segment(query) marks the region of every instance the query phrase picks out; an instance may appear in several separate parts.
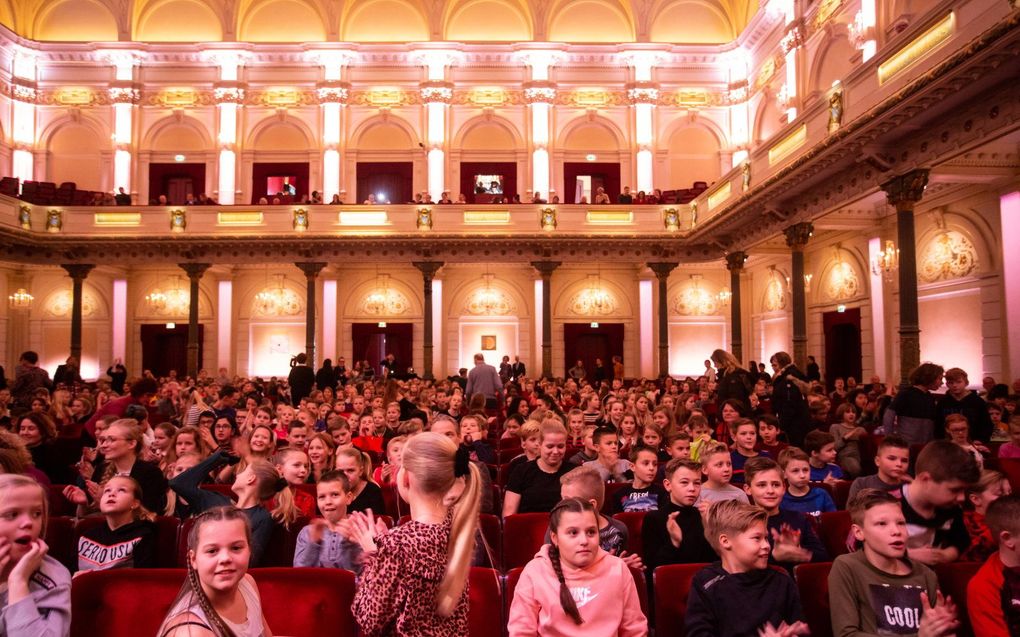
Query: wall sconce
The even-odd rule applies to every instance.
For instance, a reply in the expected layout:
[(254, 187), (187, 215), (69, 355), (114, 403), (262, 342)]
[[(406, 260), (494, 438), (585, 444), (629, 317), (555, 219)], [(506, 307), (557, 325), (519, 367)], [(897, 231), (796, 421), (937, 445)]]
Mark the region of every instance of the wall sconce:
[(170, 211), (170, 228), (172, 233), (181, 233), (185, 231), (187, 223), (186, 211), (182, 209), (179, 209)]
[(668, 208), (663, 211), (663, 223), (667, 232), (675, 232), (679, 231), (680, 221), (680, 216), (679, 211), (675, 208)]
[(728, 304), (732, 297), (732, 293), (729, 288), (724, 286), (718, 293), (717, 297), (721, 304)]
[(47, 232), (52, 233), (59, 233), (62, 229), (62, 211), (56, 209), (47, 211), (47, 220), (46, 224)]
[[(810, 285), (813, 278), (813, 274), (805, 274), (803, 278), (804, 280), (804, 289), (805, 293), (810, 293)], [(785, 277), (787, 285), (788, 290), (792, 295), (792, 282), (790, 277)]]
[(309, 215), (307, 209), (295, 209), (293, 212), (293, 218), (292, 222), (293, 228), (296, 232), (304, 232), (308, 230), (309, 226)]
[(551, 208), (545, 208), (541, 210), (540, 219), (541, 228), (545, 231), (551, 232), (557, 228), (557, 213), (555, 209)]
[(31, 207), (23, 205), (19, 207), (18, 220), (20, 227), (25, 230), (31, 230)]
[(886, 240), (884, 249), (879, 251), (874, 257), (871, 264), (873, 274), (877, 276), (882, 276), (885, 281), (892, 282), (894, 273), (898, 270), (899, 256), (899, 251), (892, 240)]
[(13, 309), (20, 309), (22, 310), (31, 308), (34, 298), (25, 288), (18, 288), (15, 292), (9, 295), (9, 306)]
[(416, 226), (419, 231), (431, 231), (433, 227), (433, 216), (431, 208), (422, 208), (417, 209)]

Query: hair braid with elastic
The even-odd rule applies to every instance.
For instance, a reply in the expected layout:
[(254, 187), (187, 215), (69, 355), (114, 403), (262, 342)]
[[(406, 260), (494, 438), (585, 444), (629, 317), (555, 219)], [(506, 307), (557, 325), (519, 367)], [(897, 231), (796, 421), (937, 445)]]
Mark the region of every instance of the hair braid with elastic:
[(196, 570), (189, 564), (187, 568), (188, 578), (193, 594), (207, 621), (209, 622), (211, 630), (219, 637), (236, 637), (234, 633), (226, 624), (213, 607), (209, 599), (205, 594), (198, 577)]
[(554, 545), (550, 545), (549, 552), (550, 562), (560, 584), (560, 589), (559, 594), (561, 606), (566, 614), (571, 617), (576, 624), (581, 625), (584, 621), (566, 583), (561, 564), (559, 549)]

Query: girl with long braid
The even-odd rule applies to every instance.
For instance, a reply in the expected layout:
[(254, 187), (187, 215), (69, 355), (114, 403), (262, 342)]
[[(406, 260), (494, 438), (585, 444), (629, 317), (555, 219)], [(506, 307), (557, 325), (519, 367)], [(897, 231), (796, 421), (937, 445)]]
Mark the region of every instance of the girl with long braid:
[(593, 504), (580, 498), (567, 498), (558, 503), (550, 514), (550, 544), (544, 545), (532, 561), (523, 569), (510, 609), (508, 627), (510, 637), (529, 635), (585, 636), (594, 635), (642, 636), (648, 634), (647, 620), (642, 612), (634, 578), (623, 560), (604, 551), (599, 547), (598, 520)]
[(211, 508), (197, 517), (188, 537), (188, 555), (187, 578), (158, 632), (158, 637), (271, 637), (272, 633), (263, 615), (258, 589), (252, 577), (247, 574), (251, 551), (251, 532), (246, 514), (231, 506)]

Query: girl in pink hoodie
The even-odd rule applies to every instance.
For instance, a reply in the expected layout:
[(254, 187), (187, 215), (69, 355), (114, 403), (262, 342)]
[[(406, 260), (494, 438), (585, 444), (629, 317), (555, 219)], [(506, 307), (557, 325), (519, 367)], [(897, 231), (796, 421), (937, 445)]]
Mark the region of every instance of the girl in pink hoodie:
[(641, 609), (634, 578), (623, 560), (607, 553), (599, 547), (597, 515), (591, 503), (578, 498), (568, 498), (557, 504), (550, 514), (550, 529), (551, 545), (545, 545), (523, 571), (516, 589), (509, 616), (509, 636), (539, 635), (544, 637), (601, 636), (637, 637), (648, 635), (647, 620)]

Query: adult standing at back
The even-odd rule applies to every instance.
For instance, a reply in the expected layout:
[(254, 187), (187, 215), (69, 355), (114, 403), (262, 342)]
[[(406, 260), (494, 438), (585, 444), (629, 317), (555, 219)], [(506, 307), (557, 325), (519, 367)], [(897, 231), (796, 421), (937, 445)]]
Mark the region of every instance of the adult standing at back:
[(315, 381), (315, 373), (307, 363), (308, 361), (307, 354), (303, 352), (296, 355), (293, 359), (288, 377), (288, 382), (291, 392), (291, 401), (294, 406), (298, 405), (302, 399), (307, 397), (311, 393), (312, 387)]
[(744, 406), (745, 411), (750, 412), (751, 408), (749, 397), (754, 389), (754, 380), (749, 372), (741, 367), (739, 361), (730, 353), (724, 350), (717, 349), (712, 352), (710, 358), (717, 371), (717, 401), (720, 411), (724, 402), (731, 399), (741, 401)]
[(930, 393), (942, 387), (944, 375), (944, 367), (933, 363), (923, 363), (909, 374), (909, 386), (898, 391), (883, 417), (883, 424), (886, 434), (897, 434), (912, 444), (925, 444), (934, 439), (936, 421), (939, 416), (935, 397)]
[(46, 370), (38, 366), (38, 354), (34, 351), (26, 351), (21, 356), (15, 371), (15, 377), (11, 389), (11, 394), (16, 406), (26, 411), (30, 409), (36, 390), (41, 388), (52, 389), (52, 385), (49, 374)]
[(465, 395), (470, 396), (479, 393), (486, 397), (486, 409), (491, 411), (497, 409), (503, 396), (503, 387), (496, 369), (492, 366), (485, 363), (483, 354), (477, 352), (474, 356), (474, 366), (468, 374)]
[(771, 357), (770, 362), (775, 375), (773, 381), (772, 405), (778, 417), (782, 431), (786, 433), (790, 445), (803, 447), (804, 438), (810, 427), (810, 417), (806, 397), (808, 385), (806, 377), (794, 364), (789, 353), (781, 350)]

